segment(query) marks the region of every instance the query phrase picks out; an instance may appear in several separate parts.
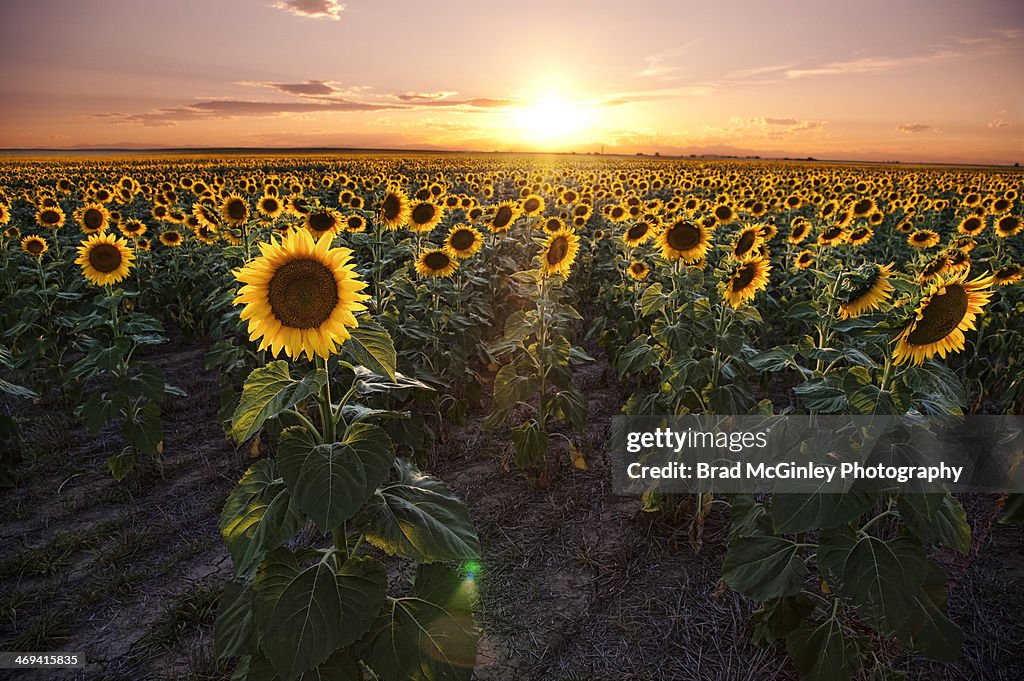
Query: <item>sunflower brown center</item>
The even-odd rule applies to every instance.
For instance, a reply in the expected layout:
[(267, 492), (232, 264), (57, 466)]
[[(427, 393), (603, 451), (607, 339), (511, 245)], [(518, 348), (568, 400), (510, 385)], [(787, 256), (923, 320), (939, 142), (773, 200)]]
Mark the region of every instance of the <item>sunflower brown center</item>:
[(331, 229), (335, 226), (335, 219), (330, 213), (324, 212), (318, 212), (309, 216), (309, 225), (314, 231), (321, 232), (325, 232)]
[(361, 217), (357, 216), (350, 216), (347, 220), (347, 225), (348, 229), (353, 230), (359, 230), (362, 226), (362, 221)]
[(421, 225), (429, 223), (434, 218), (436, 211), (434, 205), (427, 203), (421, 203), (414, 208), (411, 216), (414, 223)]
[(36, 240), (29, 240), (26, 245), (27, 250), (32, 254), (39, 254), (43, 252), (43, 242)]
[(276, 199), (272, 198), (264, 198), (261, 203), (262, 209), (267, 212), (273, 212), (277, 210), (278, 206)]
[(610, 215), (614, 219), (618, 219), (622, 217), (625, 213), (624, 209), (618, 206), (611, 209)]
[(547, 250), (546, 257), (547, 263), (552, 266), (560, 263), (567, 256), (569, 245), (566, 236), (560, 236), (554, 239)]
[(872, 204), (869, 199), (862, 199), (854, 204), (853, 211), (855, 215), (863, 215), (869, 212), (871, 208)]
[(401, 210), (401, 202), (398, 196), (393, 193), (388, 193), (384, 199), (382, 207), (384, 218), (389, 221), (396, 220)]
[(932, 296), (922, 312), (922, 317), (917, 323), (913, 332), (907, 336), (907, 342), (914, 345), (925, 345), (940, 341), (948, 336), (962, 321), (968, 309), (969, 299), (966, 291), (959, 283), (946, 286), (944, 294)]
[(666, 235), (666, 241), (670, 247), (677, 251), (688, 251), (699, 245), (701, 232), (698, 227), (691, 223), (687, 222), (678, 222), (671, 228)]
[(627, 232), (627, 238), (631, 241), (636, 241), (643, 238), (647, 233), (649, 229), (649, 225), (645, 222), (640, 222), (630, 228)]
[(930, 236), (929, 234), (922, 232), (918, 232), (913, 235), (913, 239), (918, 242), (925, 242), (929, 240)]
[(716, 217), (720, 220), (729, 220), (732, 216), (732, 210), (730, 206), (724, 205), (720, 205), (715, 209), (714, 213)]
[(476, 241), (473, 232), (467, 229), (461, 229), (453, 233), (451, 239), (452, 247), (459, 251), (463, 251), (472, 247)]
[(964, 229), (969, 232), (974, 232), (978, 230), (982, 227), (982, 223), (980, 219), (976, 217), (972, 217), (967, 219), (964, 223)]
[(40, 218), (43, 223), (49, 225), (54, 225), (58, 223), (60, 219), (58, 211), (52, 210), (46, 210), (41, 213)]
[(442, 270), (449, 266), (451, 261), (448, 255), (441, 251), (434, 251), (427, 253), (424, 257), (424, 263), (430, 270), (437, 271)]
[(228, 203), (227, 210), (229, 217), (234, 220), (241, 220), (245, 218), (246, 214), (246, 205), (240, 200), (233, 200)]
[(803, 223), (799, 223), (798, 225), (793, 228), (793, 233), (792, 233), (795, 238), (802, 238), (807, 230), (807, 225)]
[(524, 210), (527, 212), (533, 212), (537, 211), (540, 207), (540, 201), (536, 198), (530, 198), (525, 201), (524, 206)]
[(495, 215), (493, 223), (496, 228), (501, 228), (505, 227), (510, 223), (513, 213), (511, 208), (507, 206), (499, 207)]
[(1001, 269), (996, 273), (996, 277), (1000, 279), (1007, 279), (1012, 277), (1020, 272), (1020, 267), (1015, 265), (1011, 265)]
[(646, 265), (639, 263), (634, 263), (631, 267), (632, 272), (637, 275), (642, 274), (646, 269)]
[(756, 236), (754, 230), (747, 230), (742, 233), (737, 241), (734, 251), (735, 256), (739, 256), (744, 255), (752, 249), (756, 240)]
[(842, 233), (842, 229), (838, 227), (832, 227), (825, 231), (822, 236), (823, 236), (824, 240), (829, 241), (833, 240), (839, 237)]
[(103, 214), (98, 210), (94, 208), (90, 208), (83, 213), (83, 221), (87, 229), (94, 230), (99, 229), (103, 223)]
[(746, 288), (754, 280), (757, 270), (756, 265), (752, 263), (748, 263), (741, 268), (732, 281), (732, 288), (733, 292), (739, 292)]
[(863, 228), (856, 229), (851, 235), (851, 240), (855, 241), (864, 238), (867, 234), (867, 230)]
[(112, 272), (116, 270), (121, 266), (122, 260), (121, 250), (114, 245), (105, 243), (102, 243), (95, 246), (89, 251), (88, 260), (92, 268), (99, 272), (104, 274)]
[(268, 301), (274, 315), (284, 325), (292, 328), (305, 329), (318, 327), (328, 320), (339, 302), (337, 282), (332, 271), (321, 262), (310, 259), (296, 259), (288, 262), (278, 268), (268, 284)]

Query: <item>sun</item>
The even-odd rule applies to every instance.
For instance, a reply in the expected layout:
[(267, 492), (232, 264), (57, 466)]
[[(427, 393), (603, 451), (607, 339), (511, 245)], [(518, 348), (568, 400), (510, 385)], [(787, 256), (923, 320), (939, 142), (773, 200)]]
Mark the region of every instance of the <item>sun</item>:
[(568, 100), (553, 91), (544, 97), (534, 100), (518, 112), (516, 120), (520, 134), (525, 141), (535, 143), (548, 143), (576, 141), (581, 133), (588, 129), (592, 123), (592, 110), (583, 104)]

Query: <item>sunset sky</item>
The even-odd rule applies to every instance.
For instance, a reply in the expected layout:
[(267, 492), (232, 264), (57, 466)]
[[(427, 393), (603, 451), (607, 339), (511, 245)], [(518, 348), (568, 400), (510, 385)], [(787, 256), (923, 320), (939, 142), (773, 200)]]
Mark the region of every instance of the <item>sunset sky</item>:
[(545, 0), (412, 2), (399, 0), (179, 0), (168, 2), (93, 0), (4, 0), (0, 8), (0, 147), (330, 146), (443, 149), (685, 154), (727, 153), (848, 159), (996, 163), (1024, 162), (1024, 3), (1019, 0), (834, 0), (780, 0), (773, 2), (634, 0), (627, 2)]

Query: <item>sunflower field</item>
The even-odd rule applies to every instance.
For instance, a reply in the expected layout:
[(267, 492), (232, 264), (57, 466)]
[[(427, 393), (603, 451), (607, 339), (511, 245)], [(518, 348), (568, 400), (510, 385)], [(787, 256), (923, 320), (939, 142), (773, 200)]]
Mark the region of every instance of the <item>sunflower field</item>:
[(67, 678), (322, 679), (775, 679), (1020, 678), (1023, 499), (1018, 494), (681, 495), (652, 491), (632, 499), (611, 492), (607, 444), (614, 415), (877, 415), (939, 417), (1024, 414), (1024, 177), (1018, 169), (608, 157), (351, 153), (346, 155), (162, 155), (7, 157), (0, 161), (0, 495), (0, 649), (82, 652), (86, 665)]

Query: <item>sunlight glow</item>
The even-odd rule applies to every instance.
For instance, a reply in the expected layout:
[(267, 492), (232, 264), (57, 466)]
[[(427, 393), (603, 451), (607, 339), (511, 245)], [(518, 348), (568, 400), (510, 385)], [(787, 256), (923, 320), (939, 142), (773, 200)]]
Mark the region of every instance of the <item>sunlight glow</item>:
[(580, 134), (590, 128), (593, 123), (593, 110), (585, 105), (567, 100), (553, 92), (534, 101), (516, 114), (516, 122), (523, 140), (532, 144), (556, 144), (567, 142), (578, 141)]

